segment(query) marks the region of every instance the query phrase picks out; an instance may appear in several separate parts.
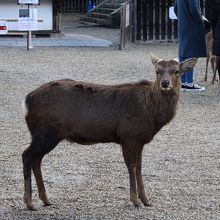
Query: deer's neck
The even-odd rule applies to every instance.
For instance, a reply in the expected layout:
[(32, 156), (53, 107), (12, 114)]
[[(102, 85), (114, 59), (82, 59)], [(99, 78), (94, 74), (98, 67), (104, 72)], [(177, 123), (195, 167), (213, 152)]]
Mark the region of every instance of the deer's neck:
[(152, 97), (153, 109), (154, 118), (155, 122), (159, 129), (163, 126), (171, 121), (174, 117), (176, 113), (177, 106), (179, 98), (179, 89), (169, 92), (164, 92), (158, 89), (155, 92), (155, 89), (152, 93)]

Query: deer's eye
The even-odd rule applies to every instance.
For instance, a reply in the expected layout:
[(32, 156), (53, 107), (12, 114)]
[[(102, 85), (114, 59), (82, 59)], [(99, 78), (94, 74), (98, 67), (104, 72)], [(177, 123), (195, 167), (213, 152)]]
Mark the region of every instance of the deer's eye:
[(175, 70), (175, 74), (178, 75), (179, 75), (180, 71), (179, 70)]
[(159, 71), (157, 69), (156, 71), (156, 75), (159, 75)]

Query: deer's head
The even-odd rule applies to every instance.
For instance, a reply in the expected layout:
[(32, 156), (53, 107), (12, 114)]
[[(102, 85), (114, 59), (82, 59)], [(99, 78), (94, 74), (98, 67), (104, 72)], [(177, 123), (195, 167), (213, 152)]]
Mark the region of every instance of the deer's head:
[(156, 82), (159, 88), (164, 92), (168, 92), (174, 90), (179, 89), (180, 85), (180, 78), (183, 73), (193, 68), (197, 62), (197, 58), (192, 58), (185, 60), (182, 62), (180, 62), (176, 59), (167, 60), (161, 59), (157, 57), (153, 54), (151, 52), (151, 60), (153, 64), (155, 67), (156, 75), (157, 77)]

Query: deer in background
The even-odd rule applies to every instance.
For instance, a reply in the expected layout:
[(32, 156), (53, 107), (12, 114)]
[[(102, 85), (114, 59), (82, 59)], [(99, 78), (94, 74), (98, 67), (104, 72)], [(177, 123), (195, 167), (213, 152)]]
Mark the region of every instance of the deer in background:
[(197, 60), (196, 58), (191, 58), (180, 63), (175, 59), (166, 61), (158, 58), (152, 54), (151, 57), (152, 62), (155, 67), (156, 79), (154, 82), (145, 80), (141, 82), (116, 85), (102, 85), (71, 80), (67, 79), (55, 81), (45, 84), (28, 94), (25, 99), (24, 106), (26, 110), (25, 119), (32, 138), (30, 146), (22, 153), (24, 181), (24, 200), (29, 210), (34, 210), (32, 199), (31, 170), (33, 170), (37, 185), (40, 198), (46, 207), (50, 205), (43, 181), (41, 170), (41, 164), (43, 157), (56, 147), (58, 143), (65, 139), (71, 142), (83, 145), (89, 145), (99, 143), (108, 143), (113, 142), (121, 145), (123, 156), (129, 173), (130, 187), (130, 200), (136, 206), (140, 206), (142, 202), (146, 206), (150, 205), (149, 199), (146, 197), (144, 187), (142, 176), (142, 154), (144, 145), (150, 142), (158, 131), (172, 120), (176, 113), (180, 90), (180, 77), (182, 73), (194, 67)]
[(213, 85), (215, 81), (219, 81), (216, 78), (216, 74), (218, 65), (220, 65), (220, 57), (216, 56), (212, 54), (213, 42), (213, 35), (212, 31), (211, 31), (206, 34), (206, 40), (207, 52), (206, 65), (206, 69), (204, 81), (207, 81), (208, 75), (208, 69), (209, 63), (210, 61), (212, 71), (213, 73), (212, 83)]

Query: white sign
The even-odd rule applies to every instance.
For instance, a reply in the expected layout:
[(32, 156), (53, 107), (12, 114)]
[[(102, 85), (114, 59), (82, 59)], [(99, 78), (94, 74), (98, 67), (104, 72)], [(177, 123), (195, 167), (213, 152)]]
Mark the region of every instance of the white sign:
[(21, 31), (29, 31), (38, 30), (37, 19), (37, 10), (36, 8), (33, 8), (29, 9), (19, 9), (18, 27), (18, 30)]
[(129, 14), (129, 10), (130, 12), (129, 5), (128, 3), (126, 6), (126, 14), (125, 27), (128, 27), (130, 22), (129, 21), (129, 17), (130, 19)]
[(17, 3), (20, 4), (32, 4), (30, 5), (37, 4), (38, 5), (40, 0), (17, 0)]
[(0, 21), (0, 35), (3, 35), (7, 33), (8, 31), (8, 26), (6, 21)]
[(174, 11), (174, 7), (170, 7), (169, 10), (169, 18), (172, 19), (177, 19), (177, 17)]

